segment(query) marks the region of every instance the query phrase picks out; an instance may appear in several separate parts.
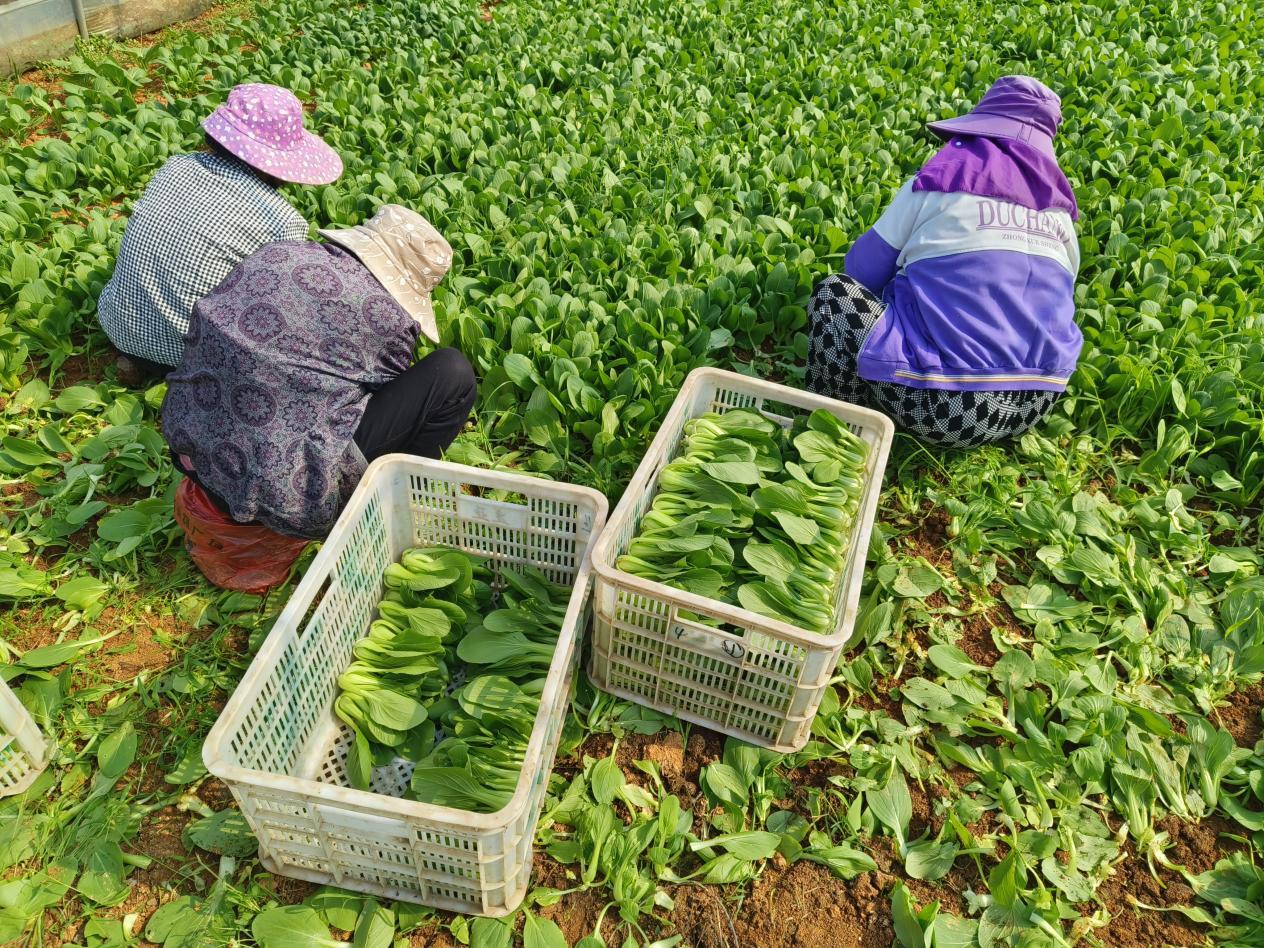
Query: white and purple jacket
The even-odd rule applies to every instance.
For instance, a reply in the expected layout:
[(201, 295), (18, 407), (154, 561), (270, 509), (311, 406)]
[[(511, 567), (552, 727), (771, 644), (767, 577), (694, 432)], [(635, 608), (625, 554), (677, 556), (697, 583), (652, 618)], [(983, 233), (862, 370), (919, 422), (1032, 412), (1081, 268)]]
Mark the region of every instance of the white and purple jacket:
[(976, 136), (955, 136), (897, 195), (873, 227), (859, 238), (845, 257), (845, 271), (885, 302), (885, 312), (867, 337), (859, 353), (858, 372), (865, 379), (914, 387), (962, 390), (1063, 390), (1076, 365), (1083, 338), (1074, 321), (1073, 284), (1081, 260), (1073, 223), (1079, 214), (1070, 187), (1053, 157), (1022, 142)]

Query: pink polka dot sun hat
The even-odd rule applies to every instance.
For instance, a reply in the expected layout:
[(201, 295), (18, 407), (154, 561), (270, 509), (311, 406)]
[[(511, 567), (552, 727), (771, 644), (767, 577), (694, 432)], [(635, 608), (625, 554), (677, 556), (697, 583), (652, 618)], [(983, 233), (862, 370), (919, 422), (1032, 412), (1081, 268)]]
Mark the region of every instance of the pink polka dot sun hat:
[(343, 164), (336, 152), (319, 137), (304, 129), (302, 104), (290, 90), (268, 84), (251, 83), (236, 86), (229, 94), (227, 101), (201, 123), (206, 132), (227, 150), (256, 169), (281, 180), (302, 184), (327, 184), (337, 179), (343, 171)]

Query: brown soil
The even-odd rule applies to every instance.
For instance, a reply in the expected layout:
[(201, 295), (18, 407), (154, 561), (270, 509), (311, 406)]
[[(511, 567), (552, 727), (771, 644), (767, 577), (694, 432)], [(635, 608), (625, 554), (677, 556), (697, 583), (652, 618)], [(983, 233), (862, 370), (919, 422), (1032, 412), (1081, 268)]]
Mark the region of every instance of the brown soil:
[(788, 775), (793, 786), (797, 788), (822, 788), (830, 786), (830, 778), (835, 776), (852, 774), (852, 768), (839, 758), (829, 758), (809, 761), (791, 770)]
[(940, 572), (950, 575), (952, 558), (947, 531), (951, 519), (946, 511), (927, 502), (923, 505), (921, 510), (923, 517), (905, 539), (911, 553), (916, 557), (922, 557)]
[(133, 100), (138, 105), (153, 101), (163, 106), (169, 105), (169, 101), (164, 92), (164, 83), (162, 79), (157, 78), (138, 89), (133, 94)]
[[(132, 892), (122, 904), (100, 912), (101, 917), (124, 918), (132, 914), (137, 917), (133, 932), (140, 936), (150, 916), (163, 904), (180, 895), (179, 880), (200, 864), (191, 859), (181, 840), (182, 829), (195, 816), (170, 806), (145, 816), (138, 837), (124, 846), (125, 851), (143, 854), (154, 859), (149, 867), (134, 872), (127, 880)], [(207, 870), (200, 874), (208, 885), (212, 874)]]
[(1193, 900), (1193, 892), (1182, 880), (1167, 873), (1161, 881), (1151, 874), (1144, 858), (1139, 857), (1129, 849), (1129, 856), (1116, 867), (1114, 874), (1103, 883), (1096, 894), (1112, 915), (1110, 925), (1096, 933), (1106, 945), (1127, 948), (1142, 946), (1149, 948), (1188, 948), (1206, 943), (1205, 928), (1176, 912), (1146, 911), (1135, 907), (1129, 899), (1155, 907), (1190, 904)]
[(694, 948), (740, 948), (744, 943), (738, 936), (734, 921), (739, 907), (726, 897), (726, 887), (697, 885), (677, 887), (672, 894), (675, 904), (671, 917), (670, 929), (683, 935), (683, 943)]
[(1004, 638), (1014, 641), (1030, 639), (1030, 634), (1026, 626), (1019, 620), (1003, 597), (1004, 584), (998, 581), (990, 586), (988, 590), (989, 595), (994, 599), (994, 603), (991, 607), (989, 617), (992, 622), (1001, 632)]
[(46, 138), (53, 137), (66, 141), (67, 137), (63, 132), (51, 130), (60, 105), (66, 97), (62, 87), (62, 78), (55, 70), (31, 70), (22, 75), (21, 82), (38, 87), (47, 94), (50, 104), (54, 106), (54, 110), (34, 128), (29, 131), (22, 143), (22, 147), (28, 147)]
[(119, 604), (107, 606), (98, 617), (84, 627), (63, 631), (53, 623), (61, 616), (56, 610), (41, 608), (11, 610), (0, 618), (0, 637), (20, 652), (55, 644), (59, 641), (73, 641), (82, 636), (111, 635), (107, 640), (85, 653), (72, 663), (76, 676), (101, 677), (114, 682), (130, 682), (144, 671), (157, 671), (167, 668), (173, 661), (174, 645), (194, 630), (171, 612), (144, 612), (130, 599)]
[[(898, 879), (906, 885), (914, 901), (921, 906), (937, 900), (946, 911), (959, 915), (967, 915), (968, 906), (965, 896), (967, 890), (979, 893), (986, 891), (986, 882), (981, 878), (973, 861), (967, 857), (959, 857), (957, 862), (945, 878), (932, 882), (924, 882), (906, 877), (902, 862), (898, 857), (895, 842), (890, 837), (875, 837), (865, 841), (865, 848), (877, 864), (880, 877), (887, 879)], [(910, 836), (916, 838), (921, 832), (910, 830)], [(889, 916), (889, 904), (886, 909)]]
[(187, 860), (189, 854), (182, 842), (181, 833), (195, 815), (189, 812), (183, 812), (174, 806), (167, 806), (144, 817), (140, 830), (135, 840), (128, 844), (127, 849), (149, 856), (155, 860), (147, 870), (156, 881), (167, 881), (175, 876), (179, 869), (172, 861), (182, 862)]
[(890, 696), (893, 689), (899, 686), (900, 680), (893, 677), (888, 677), (872, 683), (870, 693), (857, 693), (852, 696), (856, 705), (867, 711), (881, 711), (900, 723), (906, 723), (903, 718), (900, 704), (894, 701)]
[(52, 130), (53, 116), (49, 115), (29, 132), (22, 142), (23, 149), (32, 146), (43, 140), (52, 138), (64, 141), (70, 141), (65, 132)]
[(962, 632), (956, 643), (972, 661), (984, 667), (992, 667), (1001, 656), (1001, 652), (997, 648), (992, 636), (992, 628), (997, 624), (995, 615), (990, 611), (966, 616), (962, 620)]
[[(538, 908), (538, 914), (555, 922), (562, 931), (568, 945), (572, 945), (592, 933), (605, 902), (601, 894), (592, 890), (567, 893), (554, 905)], [(580, 880), (574, 868), (562, 865), (543, 853), (537, 852), (534, 859), (533, 885), (563, 890), (576, 886)], [(616, 927), (617, 911), (606, 912), (602, 927), (602, 935), (608, 945), (622, 944)]]
[(912, 803), (912, 816), (909, 827), (909, 838), (916, 838), (925, 830), (929, 829), (932, 835), (938, 831), (938, 815), (934, 811), (930, 797), (920, 784), (916, 782), (909, 782), (908, 787)]
[(1240, 747), (1251, 748), (1260, 740), (1264, 732), (1261, 722), (1261, 711), (1264, 706), (1264, 683), (1258, 683), (1235, 692), (1229, 696), (1226, 704), (1216, 711), (1221, 725), (1229, 732)]
[(685, 800), (695, 797), (700, 792), (697, 780), (699, 765), (696, 760), (688, 759), (683, 735), (678, 732), (673, 731), (655, 735), (630, 735), (621, 740), (616, 757), (617, 762), (630, 779), (638, 779), (641, 783), (645, 778), (644, 773), (632, 765), (636, 761), (647, 761), (656, 765), (667, 789)]
[(446, 931), (441, 930), (435, 925), (430, 925), (408, 935), (408, 945), (412, 948), (456, 948), (457, 944)]
[(249, 16), (250, 6), (239, 2), (215, 3), (192, 19), (177, 22), (161, 30), (134, 38), (127, 42), (146, 48), (168, 38), (171, 34), (181, 32), (191, 32), (201, 35), (210, 35), (223, 30), (218, 21), (228, 15)]
[(104, 376), (104, 367), (108, 361), (102, 356), (94, 353), (78, 353), (67, 358), (59, 368), (60, 386), (66, 388), (81, 384), (93, 384), (100, 381)]
[(1165, 854), (1170, 861), (1196, 874), (1212, 869), (1218, 860), (1228, 857), (1232, 852), (1247, 849), (1244, 845), (1229, 837), (1242, 836), (1245, 832), (1240, 825), (1213, 813), (1196, 823), (1188, 823), (1174, 816), (1168, 816), (1156, 824), (1157, 829), (1167, 832), (1173, 844)]
[[(130, 915), (136, 915), (136, 920), (132, 929), (133, 935), (142, 936), (149, 919), (162, 905), (177, 898), (181, 893), (169, 885), (165, 880), (155, 881), (150, 870), (140, 870), (129, 877), (128, 882), (131, 887), (131, 892), (128, 898), (119, 906), (100, 912), (103, 917), (118, 918), (125, 918)], [(142, 938), (140, 945), (147, 946), (154, 944)]]
[[(681, 734), (673, 731), (650, 735), (629, 734), (620, 739), (615, 759), (629, 781), (644, 785), (649, 779), (643, 772), (633, 766), (634, 761), (649, 760), (658, 766), (667, 790), (680, 796), (687, 807), (688, 800), (699, 793), (699, 775), (702, 767), (721, 759), (725, 738), (721, 735), (703, 728), (694, 728), (686, 742)], [(589, 736), (573, 754), (557, 762), (554, 769), (569, 780), (581, 769), (583, 757), (599, 759), (609, 756), (615, 740), (611, 734), (594, 734)]]
[(54, 620), (60, 617), (58, 611), (39, 607), (12, 609), (0, 615), (0, 638), (21, 652), (49, 645), (55, 644), (63, 634), (54, 624)]
[[(136, 919), (131, 931), (139, 938), (149, 917), (163, 904), (176, 898), (183, 891), (190, 891), (194, 886), (180, 884), (193, 875), (201, 875), (201, 889), (211, 883), (214, 874), (209, 868), (190, 857), (181, 840), (182, 830), (196, 815), (180, 811), (176, 806), (168, 806), (143, 816), (138, 836), (122, 845), (125, 852), (148, 856), (153, 860), (148, 867), (133, 871), (128, 877), (129, 895), (120, 905), (96, 910), (94, 914), (102, 918), (122, 919), (134, 915)], [(60, 930), (44, 943), (49, 946), (79, 944), (84, 919), (76, 916), (77, 901), (73, 898), (51, 908), (45, 918), (50, 930)], [(141, 944), (147, 946), (151, 943), (142, 940)]]
[(15, 510), (28, 509), (38, 504), (40, 497), (34, 486), (24, 481), (14, 482), (0, 487), (0, 492), (6, 499), (6, 506), (9, 505), (7, 499), (16, 498), (12, 503)]
[(802, 861), (786, 869), (770, 867), (755, 884), (731, 929), (719, 907), (704, 895), (689, 903), (690, 913), (682, 913), (681, 904), (684, 893), (677, 892), (676, 921), (687, 945), (705, 948), (724, 946), (734, 948), (814, 948), (888, 948), (893, 940), (887, 887), (892, 880), (877, 873), (868, 873), (848, 882), (837, 879), (825, 867)]
[(59, 131), (52, 131), (54, 117), (65, 97), (60, 76), (56, 75), (52, 71), (34, 70), (28, 72), (21, 77), (22, 82), (39, 87), (48, 95), (50, 104), (54, 106), (53, 111), (30, 130), (22, 142), (22, 147), (28, 147), (46, 138), (52, 137), (67, 140), (66, 135)]
[(319, 887), (317, 884), (301, 880), (278, 875), (273, 875), (264, 887), (272, 892), (280, 904), (288, 905), (301, 903), (315, 893)]
[(105, 646), (106, 651), (95, 664), (107, 677), (117, 681), (130, 681), (142, 672), (166, 668), (172, 661), (172, 645), (161, 642), (158, 638), (176, 639), (189, 630), (172, 613), (138, 613), (107, 607), (92, 625), (101, 632), (120, 631)]
[(200, 786), (197, 795), (205, 804), (218, 811), (235, 805), (235, 801), (226, 785), (213, 778), (208, 780)]

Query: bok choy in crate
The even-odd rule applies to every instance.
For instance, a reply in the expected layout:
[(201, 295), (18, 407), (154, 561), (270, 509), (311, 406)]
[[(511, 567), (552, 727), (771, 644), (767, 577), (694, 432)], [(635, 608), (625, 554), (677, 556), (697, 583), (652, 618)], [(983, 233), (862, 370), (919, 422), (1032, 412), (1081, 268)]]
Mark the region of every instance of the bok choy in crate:
[(491, 572), (480, 558), (451, 548), (410, 549), (384, 572), (387, 592), (367, 635), (354, 646), (355, 661), (339, 678), (335, 712), (355, 733), (346, 764), (353, 787), (369, 789), (373, 768), (401, 758), (414, 764), (410, 796), (424, 802), (480, 812), (495, 812), (507, 803), (515, 789), (571, 592), (528, 568), (501, 570), (504, 589), (494, 593)]
[(617, 564), (619, 569), (705, 597), (736, 604), (751, 611), (824, 634), (832, 628), (834, 593), (847, 553), (847, 537), (860, 500), (868, 446), (831, 413), (819, 409), (784, 428), (755, 411), (740, 409), (704, 415), (686, 422), (679, 455), (660, 472), (656, 497), (642, 520), (639, 533)]

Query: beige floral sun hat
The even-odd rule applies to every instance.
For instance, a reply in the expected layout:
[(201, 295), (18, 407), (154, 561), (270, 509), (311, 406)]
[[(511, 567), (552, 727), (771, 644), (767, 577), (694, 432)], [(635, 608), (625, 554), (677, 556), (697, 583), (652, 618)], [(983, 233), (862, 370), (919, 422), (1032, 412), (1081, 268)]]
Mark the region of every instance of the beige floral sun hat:
[(343, 229), (320, 229), (319, 234), (355, 254), (407, 312), (417, 321), (426, 337), (434, 342), (440, 341), (430, 293), (450, 269), (452, 258), (452, 248), (429, 221), (411, 209), (395, 204), (381, 206), (373, 218), (363, 224)]

